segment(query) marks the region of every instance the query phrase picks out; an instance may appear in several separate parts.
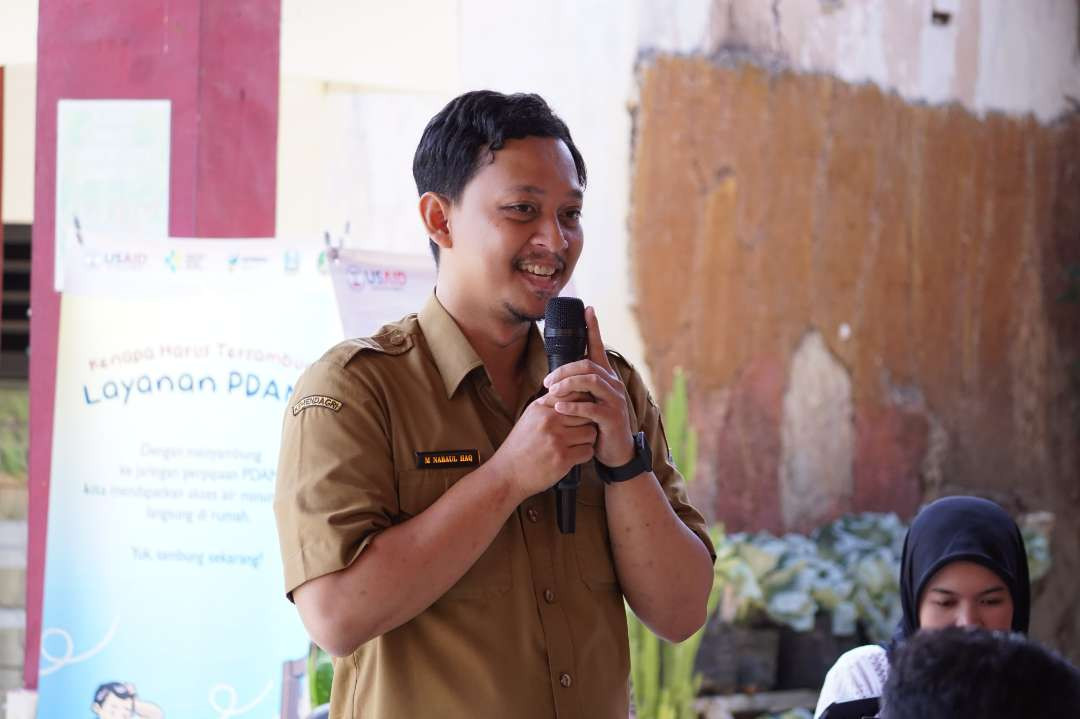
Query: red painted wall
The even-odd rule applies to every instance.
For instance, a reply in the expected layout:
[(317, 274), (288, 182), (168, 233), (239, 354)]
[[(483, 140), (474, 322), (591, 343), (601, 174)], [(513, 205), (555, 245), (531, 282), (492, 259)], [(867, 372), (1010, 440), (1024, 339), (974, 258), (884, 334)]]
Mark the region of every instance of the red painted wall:
[(175, 237), (269, 237), (275, 233), (276, 160), (279, 68), (280, 0), (114, 0), (106, 4), (89, 0), (39, 0), (35, 190), (33, 248), (30, 388), (29, 535), (25, 684), (32, 688), (37, 685), (60, 296), (53, 291), (56, 169), (57, 104), (60, 99), (169, 99), (172, 103), (169, 231)]

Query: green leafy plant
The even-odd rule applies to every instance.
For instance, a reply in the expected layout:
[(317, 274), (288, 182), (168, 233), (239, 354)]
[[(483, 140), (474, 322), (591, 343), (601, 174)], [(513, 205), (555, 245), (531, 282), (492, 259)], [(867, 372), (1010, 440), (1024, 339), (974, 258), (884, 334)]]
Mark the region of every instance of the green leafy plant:
[[(694, 663), (704, 632), (704, 627), (682, 643), (674, 644), (658, 638), (627, 608), (627, 619), (631, 652), (631, 674), (636, 718), (641, 719), (696, 719), (694, 701), (700, 687), (700, 676), (695, 676)], [(673, 460), (688, 484), (693, 480), (697, 448), (697, 436), (690, 424), (686, 380), (682, 371), (677, 369), (671, 391), (664, 404), (665, 433)], [(716, 581), (708, 601), (708, 613), (712, 614), (720, 600), (722, 582)], [(718, 528), (713, 530), (714, 540), (720, 537), (722, 530)]]
[(0, 473), (25, 482), (27, 473), (28, 429), (28, 394), (25, 388), (3, 387), (0, 391)]
[(797, 631), (809, 631), (819, 610), (831, 612), (834, 634), (850, 635), (856, 632), (856, 622), (861, 622), (874, 640), (887, 638), (899, 617), (897, 577), (900, 553), (905, 527), (894, 514), (865, 513), (843, 517), (818, 529), (810, 536), (791, 533), (778, 537), (766, 532), (732, 535), (729, 539), (733, 564), (741, 559), (746, 565), (740, 590), (735, 596), (736, 609), (725, 608), (724, 618), (738, 620), (750, 616), (763, 616), (776, 625), (789, 627)]
[[(770, 623), (800, 631), (812, 630), (817, 612), (828, 611), (832, 620), (832, 633), (850, 637), (860, 625), (871, 641), (887, 641), (901, 616), (898, 579), (901, 550), (907, 527), (895, 514), (862, 513), (843, 516), (817, 529), (808, 536), (791, 533), (778, 537), (767, 532), (714, 535), (717, 551), (717, 578), (724, 585), (719, 610), (724, 621), (734, 623), (766, 618)], [(1047, 513), (1034, 513), (1018, 519), (1024, 538), (1033, 583), (1048, 573), (1051, 562), (1049, 538), (1054, 516)]]
[(313, 708), (329, 703), (333, 676), (333, 665), (330, 656), (312, 641), (309, 651), (307, 669), (310, 703)]

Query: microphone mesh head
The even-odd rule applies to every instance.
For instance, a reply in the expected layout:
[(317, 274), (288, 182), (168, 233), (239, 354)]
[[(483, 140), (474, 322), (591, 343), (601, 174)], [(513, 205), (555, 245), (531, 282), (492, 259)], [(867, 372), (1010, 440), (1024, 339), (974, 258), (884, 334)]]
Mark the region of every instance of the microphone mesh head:
[(551, 299), (547, 304), (545, 314), (545, 327), (553, 327), (563, 329), (582, 329), (586, 327), (584, 311), (584, 305), (581, 299), (574, 297), (565, 297), (559, 296)]
[(545, 350), (551, 364), (553, 357), (559, 358), (554, 361), (558, 364), (567, 361), (573, 361), (584, 357), (587, 349), (587, 333), (583, 303), (579, 298), (569, 297), (554, 297), (546, 305), (544, 335)]

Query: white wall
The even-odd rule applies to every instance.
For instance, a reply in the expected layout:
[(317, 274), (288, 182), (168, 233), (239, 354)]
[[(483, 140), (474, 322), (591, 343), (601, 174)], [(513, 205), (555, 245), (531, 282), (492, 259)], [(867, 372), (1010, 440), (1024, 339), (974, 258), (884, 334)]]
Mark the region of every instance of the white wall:
[(458, 28), (459, 4), (456, 0), (282, 0), (281, 62), (283, 75), (399, 91), (438, 91), (457, 87)]
[(0, 65), (36, 63), (37, 54), (38, 0), (0, 0)]
[(1072, 96), (1074, 104), (1080, 97), (1080, 3), (1075, 0), (982, 0), (979, 69), (973, 104), (977, 110), (999, 109), (1013, 113), (1032, 111), (1042, 120), (1048, 120), (1075, 106), (1067, 102), (1066, 95)]
[(30, 223), (33, 215), (35, 104), (38, 7), (38, 0), (0, 0), (0, 66), (4, 66), (3, 157), (3, 194), (0, 221), (11, 223)]
[(452, 92), (436, 93), (358, 89), (295, 78), (283, 77), (279, 124), (277, 235), (299, 237), (328, 232), (345, 246), (427, 255), (427, 241), (417, 213), (417, 195), (411, 172), (413, 151), (427, 121), (451, 98)]
[[(300, 4), (299, 0), (283, 0), (282, 99), (280, 120), (278, 234), (347, 233), (345, 245), (427, 254), (427, 245), (416, 209), (416, 193), (411, 174), (412, 156), (425, 124), (450, 98), (471, 88), (539, 92), (567, 122), (590, 171), (585, 204), (586, 247), (574, 278), (577, 291), (596, 307), (608, 343), (619, 348), (644, 371), (640, 336), (632, 315), (626, 238), (629, 191), (630, 118), (627, 104), (632, 95), (637, 29), (636, 7), (621, 0), (598, 0), (588, 3), (560, 0), (540, 4), (476, 0), (425, 4), (441, 11), (433, 21), (440, 32), (416, 35), (417, 18), (424, 16), (416, 2), (410, 12), (383, 13), (381, 4), (364, 2), (346, 13), (333, 3)], [(358, 27), (383, 49), (346, 52), (348, 27)], [(310, 80), (322, 72), (334, 82)]]
[(606, 343), (620, 350), (644, 372), (642, 339), (632, 312), (635, 299), (630, 279), (627, 233), (630, 187), (631, 120), (628, 103), (635, 93), (634, 66), (637, 49), (638, 17), (634, 5), (623, 0), (548, 0), (542, 3), (508, 3), (497, 0), (461, 0), (461, 89), (490, 88), (506, 92), (528, 91), (541, 93), (568, 125), (587, 165), (588, 181), (584, 206), (585, 247), (574, 278), (578, 295), (595, 306)]
[(36, 64), (4, 65), (3, 142), (3, 173), (2, 202), (0, 217), (4, 223), (31, 223), (33, 215), (36, 87)]

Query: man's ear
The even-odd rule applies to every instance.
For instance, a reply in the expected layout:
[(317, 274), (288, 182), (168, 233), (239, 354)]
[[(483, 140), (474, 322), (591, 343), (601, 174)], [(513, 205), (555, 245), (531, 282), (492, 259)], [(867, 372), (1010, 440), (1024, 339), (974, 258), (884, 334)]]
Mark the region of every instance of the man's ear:
[(449, 215), (451, 203), (446, 197), (430, 191), (424, 193), (419, 199), (419, 211), (429, 238), (441, 248), (446, 249), (452, 247), (449, 219)]

